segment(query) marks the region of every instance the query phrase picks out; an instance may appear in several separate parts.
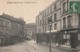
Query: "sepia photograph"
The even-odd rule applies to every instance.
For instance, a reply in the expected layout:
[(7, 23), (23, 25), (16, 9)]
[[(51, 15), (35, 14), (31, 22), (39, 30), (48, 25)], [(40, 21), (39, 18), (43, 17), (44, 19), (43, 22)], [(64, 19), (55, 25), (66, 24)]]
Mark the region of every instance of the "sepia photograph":
[(0, 0), (0, 52), (80, 52), (80, 0)]

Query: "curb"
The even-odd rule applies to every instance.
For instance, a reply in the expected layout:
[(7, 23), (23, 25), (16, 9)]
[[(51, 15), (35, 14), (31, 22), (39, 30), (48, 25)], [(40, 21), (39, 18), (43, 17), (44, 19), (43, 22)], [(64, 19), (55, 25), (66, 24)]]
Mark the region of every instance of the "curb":
[[(76, 52), (80, 51), (80, 49), (70, 48), (68, 48), (60, 46), (61, 47), (52, 46), (52, 48), (61, 49), (59, 50), (70, 51), (68, 52), (72, 51), (70, 52)], [(43, 43), (37, 43), (44, 46), (48, 47), (50, 46), (45, 43), (45, 46)]]

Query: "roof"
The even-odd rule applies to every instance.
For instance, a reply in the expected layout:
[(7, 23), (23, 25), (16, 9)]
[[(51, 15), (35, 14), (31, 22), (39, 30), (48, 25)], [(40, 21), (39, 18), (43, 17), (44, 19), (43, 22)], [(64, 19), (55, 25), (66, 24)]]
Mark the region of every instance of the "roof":
[(7, 14), (2, 13), (4, 14), (0, 15), (1, 17), (12, 21), (20, 23), (25, 23), (25, 22), (22, 18), (18, 18), (11, 16)]

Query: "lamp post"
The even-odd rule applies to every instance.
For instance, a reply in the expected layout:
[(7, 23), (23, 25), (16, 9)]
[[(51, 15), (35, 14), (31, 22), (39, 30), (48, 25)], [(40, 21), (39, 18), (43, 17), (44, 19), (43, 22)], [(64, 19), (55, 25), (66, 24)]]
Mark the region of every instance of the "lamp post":
[(48, 21), (50, 29), (49, 41), (49, 52), (53, 52), (51, 50), (51, 29), (52, 25), (51, 22), (52, 24), (52, 19), (50, 18), (49, 17)]

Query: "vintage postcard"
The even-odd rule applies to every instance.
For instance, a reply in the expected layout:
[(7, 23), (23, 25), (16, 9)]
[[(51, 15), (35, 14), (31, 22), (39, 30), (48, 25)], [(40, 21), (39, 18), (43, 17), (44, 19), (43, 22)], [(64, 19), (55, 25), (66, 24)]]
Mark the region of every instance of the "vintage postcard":
[(0, 52), (80, 52), (80, 0), (0, 0)]

